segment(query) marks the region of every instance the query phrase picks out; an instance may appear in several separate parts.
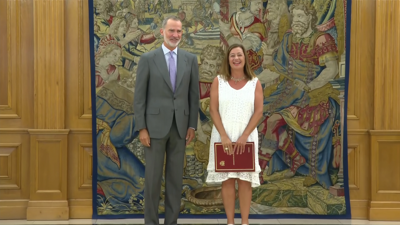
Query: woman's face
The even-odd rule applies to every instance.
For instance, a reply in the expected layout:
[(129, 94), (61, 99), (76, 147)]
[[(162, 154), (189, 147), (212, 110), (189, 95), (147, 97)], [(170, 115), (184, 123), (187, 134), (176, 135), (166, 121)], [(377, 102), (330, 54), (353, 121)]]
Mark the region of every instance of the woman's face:
[(245, 65), (245, 56), (243, 51), (242, 48), (238, 47), (236, 47), (231, 50), (229, 54), (229, 62), (231, 69), (243, 69)]
[(121, 50), (119, 49), (115, 49), (109, 53), (105, 56), (106, 58), (108, 63), (112, 65), (115, 65), (119, 60), (121, 56)]

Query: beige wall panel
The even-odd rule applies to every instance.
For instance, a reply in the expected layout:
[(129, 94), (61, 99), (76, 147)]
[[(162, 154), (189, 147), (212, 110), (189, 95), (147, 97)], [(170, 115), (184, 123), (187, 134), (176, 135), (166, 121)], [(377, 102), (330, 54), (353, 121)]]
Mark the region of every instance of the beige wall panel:
[(399, 201), (400, 204), (400, 164), (398, 163), (400, 160), (400, 131), (371, 131), (371, 142), (372, 148), (371, 155), (371, 159), (372, 183), (371, 187), (372, 191), (372, 199), (375, 201)]
[(31, 135), (30, 158), (30, 171), (31, 185), (30, 200), (58, 200), (67, 198), (67, 192), (66, 188), (67, 180), (67, 138), (68, 130), (57, 130), (53, 131), (47, 130), (29, 130)]
[(400, 220), (400, 166), (398, 162), (400, 161), (400, 131), (381, 130), (381, 131), (375, 130), (371, 132), (371, 186), (371, 197), (370, 220)]
[[(379, 194), (400, 194), (400, 163), (398, 163), (400, 160), (400, 135), (393, 140), (377, 140), (378, 144), (377, 149), (378, 151), (375, 153), (377, 157), (375, 160), (377, 162), (376, 169), (377, 167), (376, 176), (376, 185), (377, 185), (376, 189)], [(389, 198), (388, 200), (393, 200), (393, 198)], [(400, 195), (398, 199), (400, 200)]]
[(348, 133), (348, 165), (350, 193), (352, 217), (359, 219), (367, 219), (369, 215), (370, 189), (370, 140), (368, 132), (373, 126), (373, 109), (374, 91), (373, 93), (374, 77), (375, 29), (375, 1), (352, 0), (352, 5), (351, 20), (350, 61), (348, 103), (347, 115)]
[[(7, 35), (0, 35), (0, 49), (7, 49), (8, 47), (8, 37), (7, 27), (8, 29), (7, 22), (7, 1), (0, 1), (0, 33), (3, 34), (7, 34)], [(8, 106), (9, 103), (8, 98), (8, 80), (9, 76), (7, 72), (4, 72), (0, 73), (0, 80), (3, 82), (0, 82), (0, 107), (4, 108), (4, 107)], [(8, 71), (8, 51), (0, 51), (0, 70), (3, 71)]]
[(400, 32), (398, 28), (400, 27), (400, 1), (394, 0), (375, 0), (376, 8), (376, 20), (375, 67), (374, 92), (374, 130), (370, 130), (371, 138), (371, 203), (369, 217), (372, 220), (400, 220), (400, 168), (399, 164), (400, 156), (400, 93), (399, 89), (400, 83)]
[(370, 142), (369, 134), (367, 130), (348, 130), (348, 163), (349, 179), (350, 193), (352, 216), (354, 218), (361, 218), (366, 219), (368, 215), (368, 210), (370, 191)]
[(27, 215), (27, 220), (52, 220), (69, 219), (69, 211), (67, 199), (67, 158), (68, 134), (69, 130), (33, 129), (28, 131), (31, 135), (30, 140), (31, 143), (30, 148), (30, 200), (28, 204)]
[(93, 172), (92, 168), (93, 163), (92, 140), (91, 136), (92, 134), (91, 129), (75, 129), (70, 131), (69, 140), (69, 147), (68, 156), (69, 160), (68, 165), (68, 194), (70, 213), (70, 218), (91, 218), (92, 214), (92, 176)]
[(21, 185), (21, 143), (0, 143), (0, 189), (20, 189)]
[(376, 3), (376, 24), (375, 67), (375, 83), (374, 90), (375, 94), (374, 115), (374, 130), (400, 130), (400, 89), (400, 33), (400, 1), (396, 0), (378, 0)]
[(375, 1), (355, 0), (352, 1), (351, 24), (350, 61), (348, 103), (348, 129), (371, 129), (373, 125), (373, 106), (374, 94), (373, 90), (374, 80), (374, 65), (375, 43)]
[(1, 129), (0, 132), (0, 200), (23, 199), (29, 199), (29, 147), (30, 143), (29, 139), (29, 135), (27, 131), (6, 129)]
[(92, 199), (91, 193), (92, 194), (91, 188), (92, 186), (92, 165), (93, 161), (92, 154), (91, 129), (86, 129), (84, 130), (71, 130), (69, 137), (68, 166), (68, 199)]
[(64, 56), (65, 52), (64, 39), (64, 0), (35, 0), (34, 3), (34, 63), (34, 99), (35, 103), (34, 112), (34, 124), (36, 129), (63, 129), (65, 126), (65, 97)]
[(17, 129), (11, 129), (1, 128), (0, 131), (0, 203), (0, 219), (22, 219), (26, 218), (26, 212), (29, 196), (29, 149), (30, 142), (27, 130)]
[(67, 197), (67, 154), (68, 134), (69, 130), (65, 129), (65, 28), (64, 24), (65, 18), (65, 0), (32, 0), (34, 17), (33, 18), (33, 40), (34, 54), (33, 58), (34, 66), (33, 74), (34, 80), (33, 84), (34, 88), (34, 107), (33, 114), (34, 124), (33, 129), (29, 129), (30, 136), (30, 180), (31, 184), (30, 189), (30, 194), (26, 216), (28, 220), (60, 220), (69, 218), (69, 211)]
[(92, 165), (93, 161), (92, 154), (92, 146), (91, 117), (92, 119), (90, 68), (89, 23), (88, 0), (75, 0), (73, 1), (66, 1), (65, 8), (65, 27), (67, 31), (65, 35), (66, 52), (65, 56), (66, 70), (66, 100), (66, 127), (71, 129), (68, 142), (68, 197), (70, 213), (70, 218), (91, 218), (92, 214)]
[(349, 180), (349, 186), (351, 190), (359, 190), (360, 188), (360, 176), (361, 178), (360, 171), (360, 157), (361, 159), (360, 153), (361, 149), (359, 144), (355, 144), (353, 145), (349, 145), (348, 148), (348, 166), (349, 174), (348, 172)]
[(5, 50), (0, 52), (0, 71), (2, 71), (0, 74), (0, 96), (0, 128), (15, 128), (28, 127), (32, 125), (32, 118), (31, 113), (33, 109), (33, 62), (32, 58), (33, 54), (33, 39), (32, 20), (33, 16), (32, 11), (33, 9), (31, 1), (0, 1), (0, 32), (6, 35), (1, 35), (0, 40), (0, 49)]
[(66, 54), (65, 55), (66, 71), (66, 95), (68, 96), (66, 99), (66, 126), (69, 128), (84, 128), (91, 129), (91, 103), (90, 70), (89, 24), (88, 1), (82, 0), (75, 0), (73, 1), (66, 1), (65, 16), (65, 26), (67, 31), (65, 35)]
[[(21, 53), (20, 49), (21, 31), (20, 2), (16, 1), (3, 1), (2, 6), (5, 13), (2, 14), (4, 24), (6, 24), (5, 29), (3, 25), (1, 30), (6, 34), (2, 44), (4, 48), (2, 49), (7, 49), (4, 54), (7, 58), (1, 65), (6, 67), (0, 78), (6, 82), (1, 82), (4, 89), (0, 94), (6, 94), (2, 97), (0, 97), (0, 118), (6, 118), (21, 119), (21, 97), (20, 93), (21, 89), (20, 82), (21, 76), (19, 64), (21, 61)], [(6, 22), (3, 18), (6, 17)]]
[(78, 178), (79, 178), (78, 183), (79, 181), (78, 188), (81, 189), (91, 189), (92, 185), (92, 178), (93, 172), (92, 174), (93, 162), (93, 158), (92, 143), (90, 142), (88, 143), (79, 143), (79, 148), (78, 152), (79, 156), (78, 161), (78, 169), (79, 173)]

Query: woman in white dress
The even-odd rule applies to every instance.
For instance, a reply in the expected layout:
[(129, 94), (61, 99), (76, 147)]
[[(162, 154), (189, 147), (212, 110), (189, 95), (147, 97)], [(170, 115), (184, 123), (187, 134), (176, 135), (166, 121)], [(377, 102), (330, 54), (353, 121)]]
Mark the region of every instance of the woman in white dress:
[[(248, 218), (249, 216), (252, 193), (252, 188), (260, 185), (259, 174), (261, 170), (258, 161), (258, 154), (255, 155), (255, 163), (256, 167), (255, 172), (231, 172), (227, 173), (215, 172), (214, 157), (214, 142), (221, 142), (228, 154), (242, 154), (246, 142), (255, 142), (256, 153), (258, 148), (258, 136), (256, 127), (262, 116), (263, 110), (263, 96), (261, 84), (250, 68), (249, 61), (243, 46), (238, 44), (235, 44), (229, 47), (225, 60), (223, 63), (221, 74), (214, 79), (211, 87), (210, 100), (210, 114), (214, 125), (211, 133), (209, 161), (207, 169), (208, 173), (206, 182), (210, 184), (222, 184), (222, 196), (228, 224), (234, 224), (235, 202), (236, 190), (235, 183), (237, 180), (242, 224), (249, 224)], [(232, 142), (237, 142), (233, 146)]]

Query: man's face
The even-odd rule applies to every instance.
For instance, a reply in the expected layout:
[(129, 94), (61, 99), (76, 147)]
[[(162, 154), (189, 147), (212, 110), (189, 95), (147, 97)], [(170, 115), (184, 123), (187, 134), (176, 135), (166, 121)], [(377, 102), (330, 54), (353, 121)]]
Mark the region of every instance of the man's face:
[(295, 9), (293, 11), (292, 17), (293, 15), (292, 29), (293, 33), (297, 36), (301, 36), (302, 35), (306, 32), (310, 25), (311, 17), (313, 16), (309, 15), (306, 15), (304, 11), (303, 10)]
[(204, 59), (202, 63), (199, 67), (200, 79), (205, 81), (209, 81), (211, 82), (216, 76), (219, 69), (219, 68), (217, 65), (217, 64), (216, 60), (206, 59), (208, 58)]
[(134, 29), (138, 28), (138, 19), (136, 18), (132, 20), (131, 25), (130, 27), (132, 28), (136, 28)]
[(268, 3), (266, 10), (267, 10), (267, 19), (270, 20), (275, 20), (279, 15), (279, 3), (275, 0), (269, 0)]
[(97, 13), (101, 13), (105, 11), (106, 4), (105, 3), (103, 0), (98, 0), (97, 3), (96, 7), (96, 11)]
[(162, 28), (160, 32), (164, 37), (164, 41), (166, 45), (166, 47), (172, 48), (176, 48), (178, 45), (181, 39), (182, 33), (182, 24), (180, 21), (176, 21), (171, 19), (169, 19), (166, 24), (165, 28)]
[(119, 28), (118, 29), (118, 36), (123, 36), (127, 31), (127, 25), (125, 21), (122, 21), (120, 24)]
[(250, 12), (254, 15), (260, 15), (261, 10), (263, 6), (262, 5), (262, 0), (252, 0), (250, 3)]

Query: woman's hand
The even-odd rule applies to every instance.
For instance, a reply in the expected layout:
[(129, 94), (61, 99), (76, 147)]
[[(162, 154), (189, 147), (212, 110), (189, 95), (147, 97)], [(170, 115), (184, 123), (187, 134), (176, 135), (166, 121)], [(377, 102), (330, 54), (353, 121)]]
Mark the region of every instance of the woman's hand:
[(233, 152), (237, 154), (241, 154), (243, 153), (245, 149), (245, 145), (247, 141), (248, 138), (249, 137), (243, 134), (236, 142), (234, 146)]
[(225, 152), (230, 155), (234, 153), (234, 152), (233, 148), (232, 143), (228, 136), (222, 136), (221, 138), (221, 142), (223, 146), (224, 150), (224, 152)]

